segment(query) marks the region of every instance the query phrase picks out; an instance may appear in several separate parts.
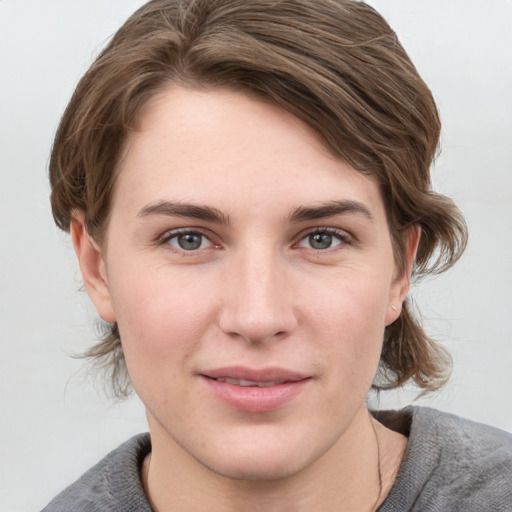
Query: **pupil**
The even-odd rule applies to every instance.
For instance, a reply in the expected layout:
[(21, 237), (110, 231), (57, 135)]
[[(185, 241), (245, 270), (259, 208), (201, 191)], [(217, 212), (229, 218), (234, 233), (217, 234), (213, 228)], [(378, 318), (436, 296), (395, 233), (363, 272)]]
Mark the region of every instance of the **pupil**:
[(193, 250), (198, 249), (201, 245), (202, 239), (202, 235), (192, 233), (189, 233), (178, 236), (178, 242), (180, 247), (185, 250)]
[(328, 234), (322, 233), (317, 233), (310, 236), (310, 243), (313, 248), (318, 249), (325, 249), (329, 248), (332, 244), (332, 236)]

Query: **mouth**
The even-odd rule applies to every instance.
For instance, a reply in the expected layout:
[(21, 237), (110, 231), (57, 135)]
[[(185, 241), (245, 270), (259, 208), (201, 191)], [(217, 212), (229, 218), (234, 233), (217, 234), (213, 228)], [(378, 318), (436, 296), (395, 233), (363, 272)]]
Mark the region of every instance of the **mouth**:
[(227, 378), (220, 378), (212, 379), (218, 382), (224, 382), (235, 385), (243, 387), (269, 387), (284, 384), (290, 381), (283, 381), (285, 380), (277, 381), (256, 381), (241, 379), (230, 378), (226, 377)]
[(202, 371), (203, 376), (216, 380), (223, 381), (234, 381), (230, 383), (242, 383), (239, 385), (256, 385), (269, 382), (279, 383), (299, 381), (309, 376), (304, 373), (278, 367), (267, 367), (259, 369), (255, 369), (239, 366), (231, 366)]
[(312, 380), (311, 376), (279, 368), (272, 368), (260, 370), (255, 370), (236, 367), (208, 371), (200, 375), (213, 395), (223, 403), (239, 411), (254, 413), (261, 413), (273, 411), (281, 408), (288, 404), (304, 390)]

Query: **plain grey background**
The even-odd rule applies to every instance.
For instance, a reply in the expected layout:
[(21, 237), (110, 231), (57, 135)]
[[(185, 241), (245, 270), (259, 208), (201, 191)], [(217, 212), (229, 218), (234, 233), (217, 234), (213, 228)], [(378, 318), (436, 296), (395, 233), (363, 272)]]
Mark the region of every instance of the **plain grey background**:
[[(0, 509), (12, 512), (38, 510), (66, 485), (130, 435), (146, 430), (143, 408), (135, 397), (124, 404), (113, 404), (99, 392), (102, 383), (91, 378), (84, 363), (68, 356), (82, 351), (94, 341), (94, 314), (83, 291), (68, 236), (59, 233), (51, 221), (46, 170), (53, 134), (75, 84), (107, 39), (142, 0), (0, 0), (0, 461)], [(417, 401), (512, 431), (512, 93), (512, 0), (371, 0), (371, 4), (383, 13), (395, 30), (436, 97), (443, 118), (442, 152), (433, 172), (435, 188), (453, 197), (466, 215), (471, 234), (467, 253), (451, 272), (412, 290), (432, 334), (448, 346), (455, 360), (452, 381), (441, 393)], [(411, 403), (415, 392), (407, 391), (370, 397), (370, 404), (387, 407)]]

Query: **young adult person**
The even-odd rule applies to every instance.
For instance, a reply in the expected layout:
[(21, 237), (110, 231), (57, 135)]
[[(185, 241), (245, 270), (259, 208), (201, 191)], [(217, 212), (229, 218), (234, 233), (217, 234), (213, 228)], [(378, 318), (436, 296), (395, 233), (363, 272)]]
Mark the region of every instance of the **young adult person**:
[(440, 123), (433, 97), (384, 19), (365, 3), (350, 0), (153, 0), (140, 9), (124, 24), (79, 83), (57, 131), (50, 164), (53, 212), (57, 225), (71, 234), (87, 292), (110, 331), (88, 354), (111, 369), (115, 388), (121, 395), (131, 384), (146, 407), (150, 435), (136, 436), (113, 452), (50, 503), (44, 511), (220, 511), (511, 510), (512, 442), (509, 434), (429, 409), (411, 408), (395, 412), (369, 413), (365, 400), (370, 387), (398, 387), (410, 380), (429, 392), (446, 382), (449, 359), (409, 311), (407, 297), (411, 276), (440, 272), (454, 264), (466, 246), (465, 221), (451, 200), (432, 191), (429, 170), (438, 145)]

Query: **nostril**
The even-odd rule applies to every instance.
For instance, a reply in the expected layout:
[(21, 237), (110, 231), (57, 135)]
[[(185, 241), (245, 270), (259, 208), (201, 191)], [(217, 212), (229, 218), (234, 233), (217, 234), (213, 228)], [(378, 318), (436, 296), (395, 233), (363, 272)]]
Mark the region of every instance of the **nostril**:
[(225, 333), (234, 340), (245, 341), (250, 344), (258, 344), (263, 343), (274, 340), (279, 340), (285, 338), (287, 335), (287, 331), (283, 330), (278, 331), (269, 334), (262, 331), (250, 330), (241, 330), (241, 332), (232, 331)]

